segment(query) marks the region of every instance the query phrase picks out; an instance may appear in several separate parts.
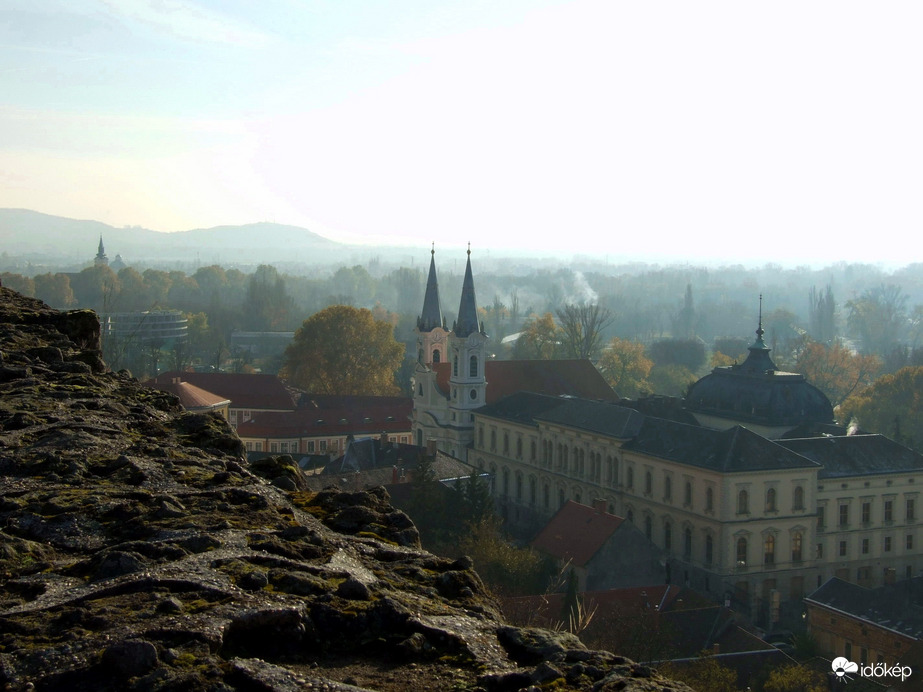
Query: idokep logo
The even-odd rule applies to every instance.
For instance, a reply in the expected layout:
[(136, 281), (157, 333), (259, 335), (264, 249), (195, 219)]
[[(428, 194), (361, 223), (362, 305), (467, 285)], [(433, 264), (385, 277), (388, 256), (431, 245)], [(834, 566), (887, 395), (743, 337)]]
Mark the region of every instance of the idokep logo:
[(838, 680), (845, 682), (857, 673), (862, 677), (879, 679), (888, 677), (899, 679), (903, 682), (913, 673), (911, 667), (898, 664), (891, 666), (881, 663), (866, 665), (860, 665), (843, 657), (838, 657), (833, 660), (831, 664), (832, 669)]

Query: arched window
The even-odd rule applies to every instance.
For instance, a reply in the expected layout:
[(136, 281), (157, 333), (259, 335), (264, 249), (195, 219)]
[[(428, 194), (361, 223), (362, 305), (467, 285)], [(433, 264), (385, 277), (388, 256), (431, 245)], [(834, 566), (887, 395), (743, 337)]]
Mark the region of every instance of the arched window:
[(690, 481), (686, 481), (684, 488), (684, 505), (689, 508), (692, 504), (692, 485)]
[(492, 429), (490, 435), (490, 447), (491, 451), (496, 451), (496, 431)]
[(710, 534), (706, 535), (705, 542), (705, 565), (711, 565), (713, 561), (713, 539)]
[(418, 386), (418, 395), (421, 396), (423, 395), (423, 388), (422, 383), (419, 383)]
[(748, 494), (747, 490), (743, 489), (738, 492), (738, 497), (737, 514), (749, 514), (748, 498)]
[(433, 354), (433, 363), (440, 363), (441, 359), (441, 354), (439, 350), (438, 349), (434, 349)]
[(795, 486), (793, 493), (793, 510), (804, 510), (804, 491), (802, 486)]
[(775, 548), (775, 538), (773, 534), (766, 534), (764, 541), (764, 562), (766, 565), (770, 565), (774, 564)]
[(670, 476), (666, 476), (664, 479), (664, 499), (670, 501), (672, 500), (672, 480)]
[(686, 527), (684, 531), (684, 559), (688, 561), (692, 559), (692, 528)]
[(458, 357), (456, 354), (453, 358), (453, 376), (458, 376)]
[(503, 490), (502, 495), (505, 497), (509, 495), (509, 471), (507, 468), (503, 468), (502, 473)]
[(776, 490), (773, 488), (769, 488), (766, 493), (766, 512), (776, 512)]
[(515, 477), (515, 490), (516, 498), (517, 502), (521, 502), (523, 493), (523, 478), (521, 472), (517, 471)]
[(801, 562), (802, 558), (802, 544), (803, 538), (801, 532), (795, 532), (792, 536), (792, 562)]
[(535, 462), (537, 461), (537, 446), (534, 438), (530, 443), (530, 461)]
[(650, 541), (652, 538), (652, 519), (649, 515), (645, 517), (645, 532), (646, 536)]
[(668, 551), (672, 549), (672, 527), (670, 522), (666, 521), (664, 524), (664, 549)]
[(713, 511), (714, 504), (713, 501), (714, 494), (713, 489), (709, 487), (706, 490), (706, 505), (705, 509), (710, 512)]
[(484, 428), (481, 424), (478, 429), (479, 447), (482, 448), (484, 447)]
[(738, 566), (745, 566), (747, 562), (747, 538), (742, 537), (737, 540), (736, 549), (736, 559)]
[(503, 432), (503, 455), (509, 455), (509, 437), (508, 432)]
[(650, 471), (646, 471), (645, 476), (645, 494), (652, 494), (652, 475)]
[(469, 377), (478, 377), (478, 359), (476, 355), (472, 355), (469, 360)]
[(626, 485), (628, 489), (633, 489), (633, 467), (629, 466), (626, 471)]
[(522, 457), (522, 441), (521, 437), (517, 437), (516, 448), (516, 457), (519, 459), (523, 458)]
[(530, 505), (534, 506), (536, 502), (536, 491), (537, 485), (535, 477), (530, 476), (529, 483), (530, 496), (529, 497), (530, 501)]
[(550, 505), (550, 488), (546, 482), (543, 486), (543, 504), (547, 509)]

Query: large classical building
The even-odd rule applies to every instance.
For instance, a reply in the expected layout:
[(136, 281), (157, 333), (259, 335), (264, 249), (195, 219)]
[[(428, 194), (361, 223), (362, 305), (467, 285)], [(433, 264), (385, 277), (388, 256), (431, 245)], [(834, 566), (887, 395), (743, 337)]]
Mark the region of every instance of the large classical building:
[(418, 356), (412, 380), (413, 394), (412, 432), (415, 444), (423, 446), (433, 442), (441, 450), (463, 460), (474, 439), (474, 411), (517, 391), (525, 390), (547, 394), (576, 396), (605, 400), (617, 400), (615, 393), (589, 360), (527, 361), (488, 361), (488, 339), (479, 320), (469, 249), (457, 319), (449, 332), (441, 311), (434, 253), (432, 253), (422, 312), (416, 325)]
[(495, 475), (494, 490), (500, 508), (512, 528), (538, 530), (568, 499), (588, 505), (603, 499), (608, 512), (627, 518), (669, 555), (671, 580), (719, 598), (767, 625), (782, 619), (801, 617), (801, 598), (833, 576), (868, 587), (917, 575), (923, 567), (916, 503), (923, 476), (922, 456), (880, 435), (852, 434), (835, 425), (830, 401), (801, 375), (777, 370), (760, 328), (744, 364), (718, 368), (692, 386), (685, 400), (599, 401), (520, 392), (473, 410), (474, 432), (468, 462)]

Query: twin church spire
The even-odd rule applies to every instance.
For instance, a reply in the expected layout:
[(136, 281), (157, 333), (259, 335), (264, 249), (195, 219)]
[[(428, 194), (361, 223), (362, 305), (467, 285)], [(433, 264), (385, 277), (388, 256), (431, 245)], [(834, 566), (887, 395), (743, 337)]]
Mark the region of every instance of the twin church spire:
[[(457, 320), (453, 326), (453, 332), (456, 337), (465, 338), (474, 333), (482, 332), (478, 315), (478, 311), (470, 257), (471, 253), (470, 243), (467, 252), (467, 259)], [(429, 332), (436, 328), (445, 329), (445, 320), (440, 307), (438, 283), (434, 255), (434, 246), (431, 252), (431, 258), (422, 311), (417, 324), (419, 332)]]

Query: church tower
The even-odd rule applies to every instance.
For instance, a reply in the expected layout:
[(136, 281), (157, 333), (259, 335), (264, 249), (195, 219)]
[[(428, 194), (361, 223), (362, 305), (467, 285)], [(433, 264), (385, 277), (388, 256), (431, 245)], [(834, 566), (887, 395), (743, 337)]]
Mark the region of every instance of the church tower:
[(445, 358), (448, 332), (445, 328), (445, 322), (441, 310), (439, 298), (438, 283), (434, 258), (434, 247), (431, 251), (431, 260), (425, 293), (422, 313), (418, 319), (416, 328), (419, 363), (430, 366), (435, 363), (442, 362)]
[(422, 446), (434, 441), (440, 449), (461, 459), (466, 459), (466, 448), (474, 440), (472, 411), (486, 403), (486, 386), (485, 363), (487, 356), (487, 338), (479, 323), (469, 247), (468, 258), (457, 319), (451, 332), (446, 330), (440, 307), (433, 250), (422, 312), (416, 324), (418, 357), (412, 380), (413, 394), (412, 428), (414, 443)]
[(108, 258), (105, 252), (103, 242), (101, 234), (98, 247), (98, 251), (94, 259), (94, 266), (108, 266), (109, 262)]
[(459, 427), (473, 427), (473, 418), (471, 411), (486, 404), (486, 387), (485, 364), (487, 357), (487, 336), (480, 325), (470, 258), (471, 251), (469, 246), (468, 255), (457, 320), (449, 337), (449, 349), (452, 369), (449, 382), (450, 390), (450, 407), (452, 424)]

